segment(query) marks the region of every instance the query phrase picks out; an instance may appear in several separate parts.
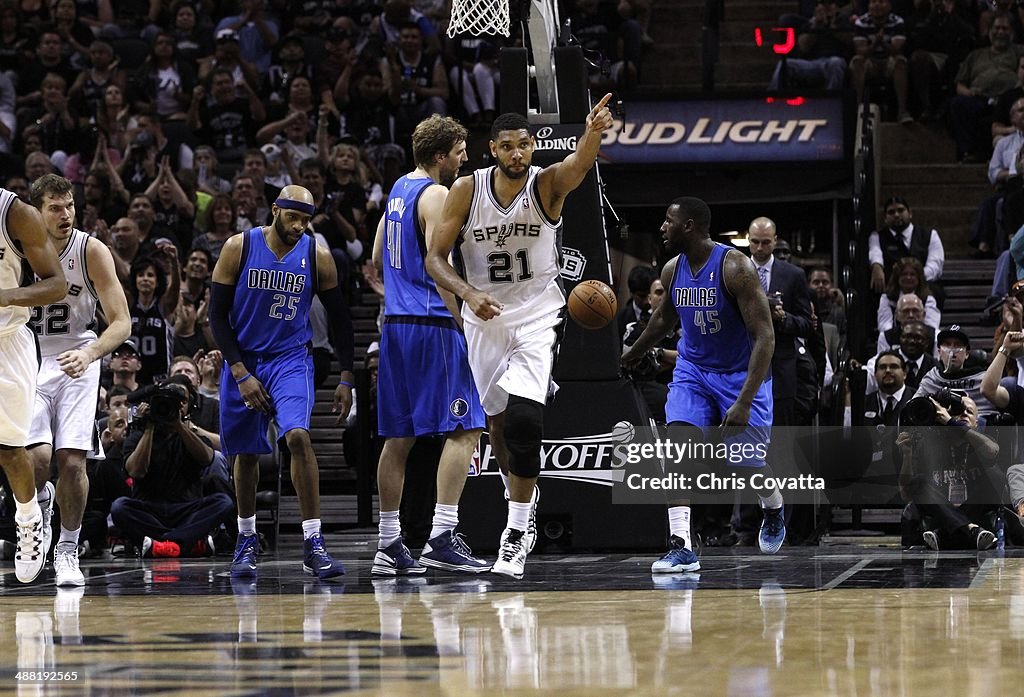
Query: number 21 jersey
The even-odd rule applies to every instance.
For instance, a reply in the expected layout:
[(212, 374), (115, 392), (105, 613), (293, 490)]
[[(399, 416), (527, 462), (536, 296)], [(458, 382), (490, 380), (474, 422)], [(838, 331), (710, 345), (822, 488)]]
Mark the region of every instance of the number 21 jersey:
[[(528, 171), (524, 187), (507, 206), (501, 206), (493, 188), (495, 166), (474, 171), (474, 191), (469, 214), (462, 230), (462, 240), (458, 249), (464, 266), (465, 280), (471, 285), (488, 293), (504, 305), (503, 313), (489, 323), (518, 323), (559, 310), (566, 304), (559, 277), (560, 267), (561, 219), (551, 221), (541, 206), (537, 188), (537, 176), (542, 168), (533, 165)], [(462, 315), (469, 323), (482, 323), (465, 304)]]
[(717, 242), (711, 254), (700, 270), (693, 273), (685, 255), (678, 256), (670, 298), (680, 318), (682, 333), (677, 350), (683, 359), (703, 369), (717, 373), (733, 373), (747, 370), (751, 353), (752, 342), (735, 299), (726, 287), (723, 279), (724, 259), (730, 248)]

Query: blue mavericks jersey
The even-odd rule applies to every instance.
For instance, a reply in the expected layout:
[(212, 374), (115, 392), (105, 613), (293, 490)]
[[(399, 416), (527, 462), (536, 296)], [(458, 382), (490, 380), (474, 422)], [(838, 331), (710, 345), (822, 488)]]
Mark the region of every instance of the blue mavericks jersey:
[(243, 351), (274, 354), (308, 344), (312, 337), (309, 313), (315, 285), (311, 258), (315, 253), (315, 242), (311, 236), (304, 234), (280, 261), (267, 245), (260, 226), (243, 233), (246, 237), (230, 320), (237, 334), (240, 347)]
[(419, 197), (426, 188), (435, 183), (429, 178), (415, 178), (405, 175), (397, 180), (393, 186), (387, 204), (384, 231), (386, 244), (383, 275), (385, 290), (385, 316), (404, 315), (442, 317), (452, 317), (437, 291), (436, 285), (425, 269), (426, 240), (424, 231), (420, 230), (417, 210)]
[(678, 344), (679, 354), (687, 361), (705, 370), (717, 373), (734, 373), (748, 370), (752, 342), (735, 300), (728, 291), (723, 281), (724, 259), (731, 247), (717, 243), (705, 265), (694, 274), (685, 256), (679, 255), (670, 296), (681, 321), (682, 335)]

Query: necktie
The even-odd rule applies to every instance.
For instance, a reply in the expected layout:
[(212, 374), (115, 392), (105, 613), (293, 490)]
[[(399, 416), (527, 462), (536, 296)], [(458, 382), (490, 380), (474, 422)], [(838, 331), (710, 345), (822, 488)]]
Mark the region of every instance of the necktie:
[(890, 396), (886, 400), (886, 405), (883, 411), (883, 423), (887, 426), (891, 426), (894, 412), (894, 398)]
[(769, 291), (768, 276), (768, 272), (767, 267), (761, 266), (763, 267), (758, 267), (758, 272), (761, 285), (766, 295)]
[(907, 372), (906, 383), (913, 385), (916, 385), (915, 379), (916, 377), (916, 363), (909, 361), (907, 363)]

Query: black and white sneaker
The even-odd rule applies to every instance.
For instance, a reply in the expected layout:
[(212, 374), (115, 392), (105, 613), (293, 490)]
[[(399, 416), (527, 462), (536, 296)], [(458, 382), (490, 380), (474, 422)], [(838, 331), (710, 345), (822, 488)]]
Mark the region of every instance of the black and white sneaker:
[(506, 528), (503, 532), (497, 559), (491, 569), (492, 573), (509, 576), (516, 579), (521, 579), (524, 574), (525, 562), (528, 553), (526, 535), (525, 531), (510, 528)]

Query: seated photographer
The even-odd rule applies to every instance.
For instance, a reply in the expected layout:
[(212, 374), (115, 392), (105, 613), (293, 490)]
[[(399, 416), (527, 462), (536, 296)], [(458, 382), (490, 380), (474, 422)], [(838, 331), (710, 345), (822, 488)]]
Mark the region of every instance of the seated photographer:
[(938, 333), (938, 363), (922, 378), (917, 391), (917, 396), (935, 396), (944, 391), (952, 390), (966, 395), (977, 405), (978, 415), (983, 421), (997, 414), (999, 410), (991, 401), (982, 394), (981, 385), (988, 363), (970, 352), (970, 342), (968, 336), (959, 325), (950, 325)]
[(111, 514), (114, 522), (125, 536), (141, 546), (142, 556), (175, 557), (189, 554), (199, 556), (213, 553), (210, 533), (233, 516), (234, 506), (231, 497), (224, 493), (202, 496), (202, 473), (215, 457), (210, 444), (196, 433), (197, 429), (188, 418), (191, 407), (189, 380), (184, 374), (168, 378), (157, 385), (133, 393), (131, 401), (138, 404), (131, 430), (124, 444), (125, 468), (133, 480), (133, 496), (119, 498), (112, 505)]
[[(665, 406), (668, 395), (668, 384), (671, 380), (677, 357), (677, 345), (679, 338), (679, 329), (663, 338), (628, 374), (640, 390), (653, 418), (660, 424), (665, 423)], [(650, 285), (646, 305), (637, 320), (626, 325), (624, 336), (624, 349), (634, 343), (646, 327), (652, 313), (664, 299), (665, 293), (661, 280), (656, 278)]]
[(901, 498), (915, 505), (924, 525), (923, 540), (928, 547), (935, 550), (968, 546), (980, 550), (990, 549), (995, 543), (995, 536), (987, 527), (1002, 498), (1001, 472), (994, 466), (999, 453), (999, 444), (979, 430), (977, 405), (969, 398), (946, 392), (937, 398), (917, 397), (904, 407), (903, 424), (912, 428), (901, 431), (896, 441), (902, 456), (899, 480)]
[(217, 398), (206, 396), (199, 392), (201, 379), (198, 365), (190, 356), (180, 355), (173, 358), (170, 365), (169, 376), (182, 375), (188, 378), (188, 386), (193, 407), (190, 412), (189, 419), (195, 427), (195, 432), (209, 443), (214, 451), (214, 458), (210, 465), (203, 471), (204, 493), (212, 493), (223, 492), (233, 496), (233, 489), (228, 461), (221, 451), (219, 402)]

